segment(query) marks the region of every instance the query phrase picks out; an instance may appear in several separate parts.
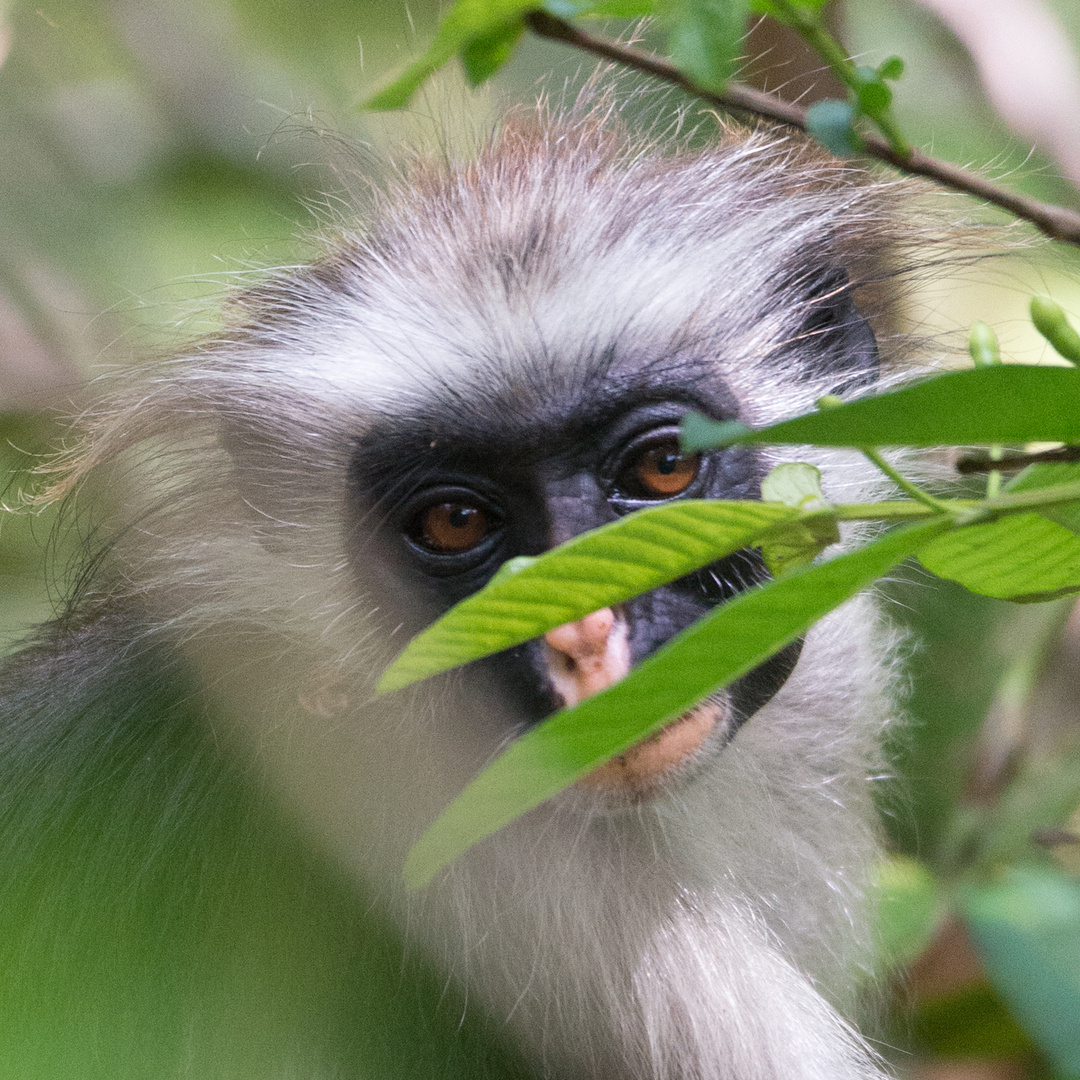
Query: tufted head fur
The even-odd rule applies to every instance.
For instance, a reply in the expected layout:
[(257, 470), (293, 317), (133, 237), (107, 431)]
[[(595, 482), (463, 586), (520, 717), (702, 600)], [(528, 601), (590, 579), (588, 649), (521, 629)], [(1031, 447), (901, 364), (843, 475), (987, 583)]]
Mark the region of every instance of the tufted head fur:
[[(698, 389), (730, 414), (756, 424), (807, 410), (822, 392), (850, 393), (903, 372), (888, 305), (910, 263), (904, 192), (783, 133), (726, 129), (708, 149), (652, 144), (627, 134), (604, 102), (566, 115), (515, 114), (471, 160), (420, 162), (388, 186), (365, 227), (349, 226), (315, 266), (277, 275), (236, 302), (228, 330), (169, 361), (142, 367), (89, 417), (89, 440), (69, 483), (106, 468), (126, 484), (129, 522), (115, 544), (108, 572), (90, 581), (81, 605), (137, 596), (202, 673), (223, 732), (263, 763), (272, 784), (444, 969), (511, 1029), (549, 1075), (607, 1080), (863, 1080), (880, 1075), (873, 1056), (847, 1023), (871, 959), (865, 888), (878, 843), (869, 789), (881, 730), (889, 720), (890, 642), (869, 597), (856, 599), (812, 629), (793, 674), (703, 771), (646, 802), (615, 810), (574, 789), (474, 849), (422, 895), (406, 895), (398, 882), (404, 854), (426, 825), (522, 725), (495, 686), (476, 686), (463, 706), (460, 675), (378, 702), (370, 691), (383, 666), (431, 611), (388, 594), (379, 531), (413, 481), (417, 447), (488, 432), (536, 457), (561, 436), (568, 409), (584, 440), (593, 421), (585, 404), (670, 383)], [(848, 502), (880, 493), (879, 483), (855, 455), (817, 453), (829, 493)], [(375, 447), (383, 464), (358, 469), (358, 448)], [(754, 484), (780, 454), (757, 463)], [(378, 496), (350, 502), (369, 483)]]

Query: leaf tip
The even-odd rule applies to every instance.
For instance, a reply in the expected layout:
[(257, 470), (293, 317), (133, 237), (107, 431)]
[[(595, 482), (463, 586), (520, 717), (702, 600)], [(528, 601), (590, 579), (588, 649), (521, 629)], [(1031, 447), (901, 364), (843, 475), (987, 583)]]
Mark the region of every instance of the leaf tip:
[(376, 92), (365, 100), (361, 102), (358, 108), (363, 111), (392, 111), (406, 106), (411, 98), (412, 90), (402, 88), (396, 80), (395, 82)]
[(692, 410), (684, 416), (680, 426), (680, 440), (683, 451), (689, 452), (726, 447), (743, 439), (753, 431), (739, 421), (715, 421), (701, 413)]
[(437, 859), (433, 859), (427, 850), (428, 846), (427, 842), (428, 834), (425, 834), (411, 849), (406, 858), (402, 871), (402, 877), (407, 891), (417, 891), (427, 886), (445, 863)]
[(1037, 330), (1050, 344), (1059, 355), (1074, 365), (1080, 365), (1080, 334), (1074, 329), (1061, 305), (1048, 296), (1038, 295), (1032, 297), (1029, 308), (1032, 321)]
[(375, 697), (382, 697), (401, 689), (415, 681), (407, 672), (401, 671), (400, 656), (382, 674), (375, 688)]

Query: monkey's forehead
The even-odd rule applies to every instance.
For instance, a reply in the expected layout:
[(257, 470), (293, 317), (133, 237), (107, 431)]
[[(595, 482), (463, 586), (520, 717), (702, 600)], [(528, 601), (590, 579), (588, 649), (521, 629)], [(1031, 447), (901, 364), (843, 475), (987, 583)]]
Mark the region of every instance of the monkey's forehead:
[(799, 164), (785, 139), (751, 137), (694, 158), (579, 163), (562, 150), (509, 157), (497, 148), (469, 170), (448, 170), (389, 205), (366, 236), (349, 241), (312, 270), (279, 280), (253, 308), (256, 320), (230, 364), (233, 378), (281, 383), (287, 397), (321, 399), (325, 408), (377, 415), (431, 402), (498, 405), (538, 395), (569, 397), (594, 391), (597, 381), (646, 372), (654, 381), (712, 374), (735, 388), (761, 385), (762, 368), (797, 331), (810, 285), (838, 266), (850, 280), (881, 253), (874, 197), (842, 171), (829, 183), (819, 158)]
[(393, 281), (367, 279), (363, 293), (326, 295), (295, 322), (277, 327), (254, 346), (243, 347), (241, 362), (227, 365), (229, 378), (283, 386), (283, 401), (319, 401), (329, 412), (354, 412), (357, 418), (453, 411), (542, 417), (554, 407), (563, 412), (575, 401), (671, 392), (695, 395), (750, 380), (792, 331), (792, 312), (773, 309), (745, 293), (745, 282), (708, 274), (700, 254), (688, 261), (655, 259), (649, 264), (629, 256), (610, 267), (583, 259), (564, 268), (558, 281), (520, 288), (514, 296), (495, 288), (480, 291), (450, 278), (421, 280), (395, 273)]

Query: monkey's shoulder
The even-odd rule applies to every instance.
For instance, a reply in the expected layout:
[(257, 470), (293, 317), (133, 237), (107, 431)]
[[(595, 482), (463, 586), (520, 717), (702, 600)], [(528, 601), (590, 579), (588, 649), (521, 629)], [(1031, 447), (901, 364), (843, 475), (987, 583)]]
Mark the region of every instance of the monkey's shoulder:
[(4, 817), (33, 817), (39, 821), (78, 816), (80, 805), (109, 806), (131, 819), (146, 809), (151, 794), (160, 805), (175, 797), (178, 784), (197, 759), (204, 767), (217, 757), (213, 774), (225, 767), (223, 755), (213, 752), (213, 740), (197, 685), (174, 642), (132, 606), (110, 606), (70, 614), (40, 628), (18, 651), (0, 660), (0, 779), (4, 783)]

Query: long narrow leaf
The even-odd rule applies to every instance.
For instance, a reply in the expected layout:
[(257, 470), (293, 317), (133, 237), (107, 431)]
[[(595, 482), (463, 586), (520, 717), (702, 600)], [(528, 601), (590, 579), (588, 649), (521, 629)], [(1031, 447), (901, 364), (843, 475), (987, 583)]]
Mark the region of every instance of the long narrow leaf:
[(1074, 368), (1001, 365), (944, 374), (893, 392), (857, 400), (756, 430), (737, 423), (715, 423), (694, 413), (683, 422), (683, 445), (688, 451), (742, 443), (810, 444), (834, 446), (924, 446), (1058, 441), (1080, 444), (1080, 370)]
[(550, 629), (664, 584), (759, 541), (770, 528), (800, 516), (799, 510), (772, 503), (691, 500), (641, 511), (576, 538), (537, 559), (521, 571), (496, 578), (488, 586), (459, 604), (413, 640), (385, 673), (378, 687), (380, 693), (390, 692), (437, 673), (520, 644)]
[(403, 872), (410, 887), (420, 887), (467, 849), (686, 711), (708, 694), (742, 676), (805, 632), (813, 623), (950, 527), (948, 520), (938, 519), (894, 531), (854, 552), (749, 590), (696, 623), (614, 686), (568, 710), (563, 711), (524, 735), (469, 785), (412, 849)]

